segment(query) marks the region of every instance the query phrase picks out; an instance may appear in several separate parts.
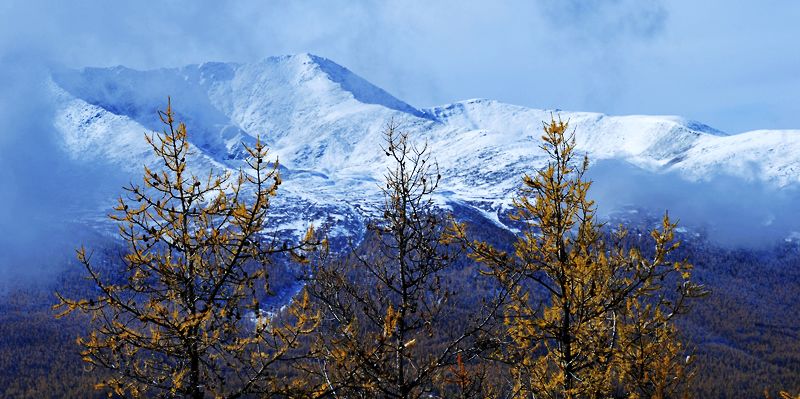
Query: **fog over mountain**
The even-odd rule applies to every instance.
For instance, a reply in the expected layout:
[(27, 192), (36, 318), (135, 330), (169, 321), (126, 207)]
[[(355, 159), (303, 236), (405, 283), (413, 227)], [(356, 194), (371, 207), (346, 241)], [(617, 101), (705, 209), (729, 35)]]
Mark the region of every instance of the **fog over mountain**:
[[(574, 131), (579, 153), (586, 153), (594, 164), (589, 175), (596, 183), (589, 195), (597, 199), (602, 217), (633, 209), (660, 214), (666, 210), (691, 228), (703, 228), (721, 242), (736, 245), (760, 245), (789, 239), (800, 226), (793, 210), (800, 181), (800, 130), (762, 130), (730, 135), (698, 122), (675, 116), (610, 116), (598, 113), (534, 109), (483, 99), (472, 99), (430, 108), (416, 108), (330, 60), (310, 54), (271, 57), (255, 63), (207, 63), (176, 68), (141, 71), (124, 67), (51, 70), (36, 83), (47, 107), (41, 113), (17, 120), (22, 124), (32, 120), (53, 136), (34, 138), (49, 158), (33, 161), (32, 182), (38, 173), (63, 183), (42, 189), (42, 198), (5, 198), (13, 204), (44, 200), (47, 211), (33, 219), (13, 218), (14, 223), (40, 232), (56, 218), (86, 226), (88, 231), (113, 231), (104, 217), (126, 180), (139, 181), (142, 165), (155, 163), (143, 134), (161, 128), (156, 114), (170, 95), (179, 119), (187, 123), (196, 173), (239, 169), (244, 155), (242, 145), (260, 137), (280, 161), (283, 181), (273, 213), (274, 229), (278, 234), (299, 232), (312, 223), (326, 227), (334, 237), (357, 235), (381, 195), (379, 187), (387, 162), (381, 149), (383, 127), (393, 119), (418, 142), (427, 142), (443, 176), (437, 200), (441, 205), (475, 210), (489, 221), (504, 226), (507, 222), (505, 213), (524, 173), (532, 173), (547, 161), (539, 146), (542, 122), (553, 117), (568, 120)], [(59, 233), (53, 232), (43, 246), (70, 247), (76, 234), (62, 233), (71, 238), (68, 246), (59, 244)], [(23, 241), (7, 249), (9, 254), (28, 250), (33, 243)], [(29, 162), (38, 152), (25, 150), (15, 155)], [(1, 260), (2, 268), (13, 271), (14, 256)], [(63, 180), (51, 176), (63, 174)]]

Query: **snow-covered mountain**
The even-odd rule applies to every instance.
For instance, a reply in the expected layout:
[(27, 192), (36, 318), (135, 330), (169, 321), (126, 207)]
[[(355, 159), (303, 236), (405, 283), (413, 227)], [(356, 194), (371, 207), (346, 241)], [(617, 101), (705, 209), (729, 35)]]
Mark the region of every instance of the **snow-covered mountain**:
[(52, 74), (52, 92), (57, 101), (56, 126), (71, 157), (89, 162), (110, 162), (138, 176), (142, 164), (154, 161), (142, 134), (160, 128), (156, 113), (170, 95), (179, 118), (187, 123), (198, 170), (238, 168), (243, 157), (241, 143), (260, 137), (280, 160), (284, 181), (275, 212), (283, 230), (301, 229), (309, 222), (332, 225), (342, 233), (361, 227), (363, 218), (380, 199), (379, 185), (388, 160), (380, 149), (383, 127), (392, 119), (417, 140), (426, 140), (441, 169), (440, 201), (474, 208), (498, 223), (522, 177), (546, 162), (539, 147), (542, 122), (554, 116), (567, 120), (575, 130), (578, 150), (587, 153), (592, 161), (615, 160), (648, 174), (672, 174), (686, 181), (710, 182), (720, 177), (781, 189), (800, 184), (800, 131), (757, 131), (729, 135), (705, 125), (673, 116), (612, 116), (596, 113), (532, 109), (479, 98), (431, 108), (415, 108), (330, 60), (309, 54), (268, 58), (253, 64), (211, 63), (143, 72), (122, 67), (58, 71)]

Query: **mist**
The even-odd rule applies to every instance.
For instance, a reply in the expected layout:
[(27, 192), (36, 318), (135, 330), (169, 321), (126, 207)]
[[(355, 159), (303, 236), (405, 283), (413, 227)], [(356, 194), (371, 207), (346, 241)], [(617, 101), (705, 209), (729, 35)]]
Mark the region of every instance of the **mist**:
[[(85, 0), (62, 2), (10, 0), (0, 3), (0, 229), (0, 283), (18, 279), (34, 279), (61, 267), (81, 240), (81, 228), (69, 227), (74, 219), (73, 209), (94, 209), (102, 216), (111, 204), (104, 203), (130, 179), (101, 164), (90, 165), (66, 157), (52, 125), (53, 106), (46, 85), (52, 69), (123, 65), (141, 70), (214, 61), (253, 62), (272, 55), (311, 52), (331, 59), (415, 106), (424, 107), (470, 98), (483, 97), (538, 108), (554, 108), (624, 114), (679, 114), (734, 133), (754, 128), (795, 128), (800, 126), (800, 80), (796, 80), (800, 52), (795, 52), (800, 3), (742, 5), (735, 8), (720, 0), (705, 3), (619, 0), (602, 2), (564, 1), (513, 1), (488, 7), (483, 4), (451, 0), (433, 3), (420, 0), (403, 3), (333, 1), (323, 3), (242, 1), (232, 4), (208, 1), (169, 1), (156, 4), (119, 3)], [(635, 171), (625, 171), (614, 179), (597, 179), (594, 191), (603, 207), (646, 199), (655, 207), (667, 209), (684, 222), (710, 220), (726, 223), (718, 235), (731, 242), (748, 242), (756, 238), (748, 227), (766, 226), (759, 239), (781, 238), (780, 228), (794, 229), (794, 217), (787, 211), (795, 193), (771, 192), (760, 184), (745, 187), (730, 179), (710, 185), (677, 182), (681, 193), (667, 191), (672, 176), (643, 177), (634, 183)]]
[(668, 211), (671, 219), (688, 228), (699, 229), (708, 234), (708, 238), (716, 244), (733, 247), (754, 248), (778, 244), (791, 236), (793, 232), (800, 232), (800, 213), (796, 210), (800, 202), (800, 191), (791, 187), (779, 188), (761, 181), (748, 181), (742, 178), (724, 175), (707, 176), (705, 181), (687, 181), (675, 172), (658, 173), (646, 171), (623, 161), (611, 160), (603, 160), (593, 163), (586, 176), (593, 181), (589, 196), (597, 202), (598, 214), (601, 218), (606, 218), (612, 213), (634, 205), (659, 216)]
[(48, 66), (35, 59), (13, 54), (0, 58), (0, 84), (4, 89), (0, 98), (0, 183), (2, 187), (0, 198), (0, 230), (4, 236), (0, 240), (0, 285), (19, 282), (48, 281), (47, 276), (64, 269), (74, 258), (74, 251), (89, 235), (86, 225), (75, 223), (81, 212), (92, 209), (102, 212), (114, 204), (108, 203), (110, 190), (116, 190), (127, 178), (102, 163), (91, 164), (68, 157), (53, 126), (54, 105), (49, 99), (53, 97), (47, 92)]

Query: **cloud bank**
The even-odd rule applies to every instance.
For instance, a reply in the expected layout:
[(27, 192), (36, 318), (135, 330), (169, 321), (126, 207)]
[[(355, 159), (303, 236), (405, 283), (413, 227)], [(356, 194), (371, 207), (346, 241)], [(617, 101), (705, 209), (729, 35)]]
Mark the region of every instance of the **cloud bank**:
[(615, 212), (634, 206), (658, 215), (668, 212), (673, 221), (678, 221), (679, 225), (702, 231), (715, 243), (727, 246), (751, 248), (773, 245), (791, 237), (793, 233), (800, 233), (800, 214), (796, 210), (800, 200), (800, 192), (796, 187), (780, 189), (756, 180), (750, 181), (724, 175), (706, 176), (707, 180), (695, 181), (686, 181), (675, 173), (650, 173), (622, 161), (604, 160), (594, 163), (587, 173), (587, 177), (593, 181), (589, 196), (597, 202), (599, 216), (604, 218)]

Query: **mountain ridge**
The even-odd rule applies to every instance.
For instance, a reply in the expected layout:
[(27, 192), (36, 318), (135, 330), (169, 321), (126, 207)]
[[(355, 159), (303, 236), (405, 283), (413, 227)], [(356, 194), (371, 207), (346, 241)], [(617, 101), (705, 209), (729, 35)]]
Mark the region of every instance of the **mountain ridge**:
[[(471, 99), (429, 108), (415, 108), (331, 60), (305, 53), (296, 55), (272, 57), (250, 64), (213, 62), (143, 72), (124, 67), (55, 71), (51, 85), (59, 100), (54, 123), (70, 156), (122, 165), (136, 173), (138, 166), (151, 161), (141, 133), (158, 129), (156, 111), (171, 94), (179, 119), (186, 121), (199, 168), (237, 170), (244, 155), (243, 146), (260, 137), (280, 160), (285, 178), (283, 201), (288, 224), (292, 211), (322, 223), (349, 220), (358, 225), (382, 196), (378, 186), (387, 164), (380, 150), (383, 126), (391, 119), (416, 140), (426, 141), (443, 175), (438, 203), (463, 203), (500, 222), (522, 175), (543, 166), (547, 160), (539, 147), (541, 123), (553, 117), (568, 120), (574, 129), (578, 152), (587, 153), (593, 162), (613, 160), (654, 175), (671, 174), (687, 181), (710, 181), (724, 175), (746, 182), (760, 182), (777, 189), (799, 185), (800, 161), (800, 130), (748, 132), (730, 135), (703, 124), (675, 116), (628, 115), (612, 116), (599, 113), (536, 109), (485, 99)], [(304, 210), (291, 205), (292, 201), (303, 204)]]

